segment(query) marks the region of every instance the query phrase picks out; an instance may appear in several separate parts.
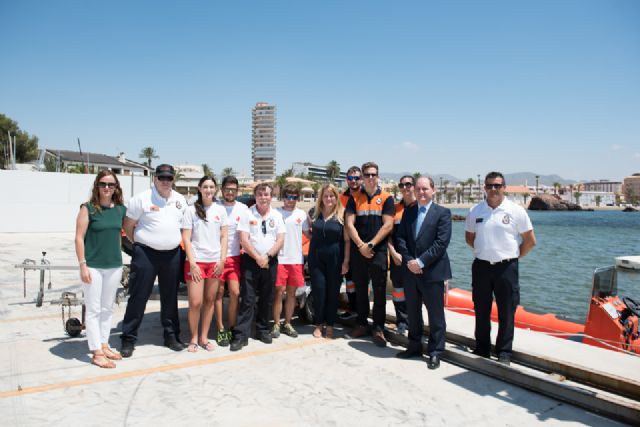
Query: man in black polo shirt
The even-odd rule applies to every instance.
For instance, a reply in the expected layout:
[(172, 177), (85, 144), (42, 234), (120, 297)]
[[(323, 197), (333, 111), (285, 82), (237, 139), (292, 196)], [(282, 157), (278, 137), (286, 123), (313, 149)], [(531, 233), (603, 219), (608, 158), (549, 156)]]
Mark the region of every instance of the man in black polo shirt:
[(362, 175), (364, 179), (364, 186), (360, 191), (352, 192), (346, 207), (346, 227), (352, 242), (350, 265), (351, 274), (356, 286), (357, 325), (349, 335), (353, 338), (363, 337), (369, 333), (368, 324), (369, 306), (368, 289), (369, 280), (372, 284), (374, 304), (373, 309), (373, 342), (380, 347), (386, 346), (386, 340), (384, 336), (384, 328), (386, 312), (386, 285), (388, 265), (387, 246), (387, 239), (393, 227), (393, 219), (395, 212), (393, 196), (381, 190), (378, 185), (378, 165), (372, 162), (368, 162), (362, 165)]

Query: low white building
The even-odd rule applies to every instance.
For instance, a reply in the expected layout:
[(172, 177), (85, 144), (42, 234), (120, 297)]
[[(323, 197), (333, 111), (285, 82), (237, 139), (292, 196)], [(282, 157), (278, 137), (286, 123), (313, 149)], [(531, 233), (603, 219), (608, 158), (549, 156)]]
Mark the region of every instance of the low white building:
[(616, 194), (612, 192), (588, 191), (579, 191), (580, 195), (578, 200), (575, 199), (575, 190), (571, 195), (567, 192), (561, 196), (563, 200), (578, 204), (582, 206), (589, 207), (593, 207), (598, 206), (597, 199), (599, 197), (599, 206), (611, 206), (615, 205), (616, 199)]

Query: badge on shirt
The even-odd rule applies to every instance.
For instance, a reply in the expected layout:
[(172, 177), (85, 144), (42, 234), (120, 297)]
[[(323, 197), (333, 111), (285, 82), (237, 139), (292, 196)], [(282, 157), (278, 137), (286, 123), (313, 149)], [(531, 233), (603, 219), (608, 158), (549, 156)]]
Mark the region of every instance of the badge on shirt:
[(178, 201), (176, 201), (176, 208), (180, 210), (182, 209), (181, 203)]
[(302, 220), (301, 218), (297, 218), (296, 221), (297, 224), (300, 225), (302, 221)]
[(510, 217), (506, 214), (505, 214), (502, 220), (502, 223), (505, 224), (509, 224), (510, 222)]
[(152, 210), (150, 211), (159, 212), (160, 210), (160, 208), (159, 207), (155, 205), (151, 205), (150, 209)]
[(270, 228), (274, 228), (275, 224), (275, 222), (273, 218), (272, 217), (269, 221), (269, 226)]
[(379, 196), (376, 200), (376, 204), (380, 205), (382, 202), (382, 200)]
[(250, 220), (250, 225), (257, 225), (257, 221), (255, 220)]
[(483, 222), (483, 218), (476, 218), (475, 222), (477, 223), (481, 223)]

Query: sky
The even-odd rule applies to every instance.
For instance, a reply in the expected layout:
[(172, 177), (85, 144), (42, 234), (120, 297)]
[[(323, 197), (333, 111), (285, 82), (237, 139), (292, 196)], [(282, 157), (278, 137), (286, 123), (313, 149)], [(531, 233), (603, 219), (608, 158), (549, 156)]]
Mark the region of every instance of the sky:
[(161, 158), (157, 162), (207, 164), (217, 172), (228, 166), (249, 176), (251, 172), (251, 108), (259, 101), (277, 105), (277, 173), (291, 167), (292, 162), (307, 161), (322, 165), (336, 159), (343, 170), (370, 160), (379, 163), (381, 172), (416, 172), (471, 177), (491, 171), (557, 174), (568, 180), (621, 179), (640, 170), (640, 0), (436, 1), (157, 1), (61, 1), (0, 0), (0, 38), (3, 42), (0, 72), (0, 112), (17, 121), (22, 129), (39, 137), (41, 148), (76, 150), (79, 137), (84, 151), (116, 155), (120, 151), (137, 162), (142, 147), (153, 146)]

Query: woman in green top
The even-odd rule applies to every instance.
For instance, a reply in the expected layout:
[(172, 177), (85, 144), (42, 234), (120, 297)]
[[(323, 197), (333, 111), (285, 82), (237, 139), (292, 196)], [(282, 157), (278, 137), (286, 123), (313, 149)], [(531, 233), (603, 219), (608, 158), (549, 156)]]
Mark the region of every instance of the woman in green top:
[(102, 368), (115, 368), (114, 361), (122, 358), (118, 352), (110, 348), (108, 343), (111, 327), (113, 305), (122, 274), (121, 229), (126, 210), (123, 204), (122, 191), (115, 173), (107, 169), (97, 174), (93, 187), (90, 200), (81, 206), (77, 217), (75, 245), (77, 257), (80, 265), (80, 277), (83, 283), (86, 311), (86, 332), (89, 349), (93, 354), (92, 363)]

